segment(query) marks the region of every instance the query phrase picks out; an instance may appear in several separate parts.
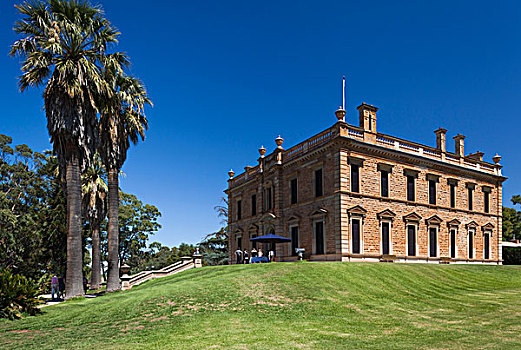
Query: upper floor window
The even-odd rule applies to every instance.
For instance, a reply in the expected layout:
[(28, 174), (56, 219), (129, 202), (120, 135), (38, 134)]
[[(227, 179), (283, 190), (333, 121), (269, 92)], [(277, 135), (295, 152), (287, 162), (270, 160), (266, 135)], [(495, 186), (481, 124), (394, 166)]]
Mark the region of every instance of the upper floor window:
[(428, 180), (429, 188), (429, 204), (434, 205), (436, 204), (436, 181), (431, 179), (432, 180)]
[(415, 177), (411, 175), (408, 175), (406, 176), (407, 180), (407, 200), (410, 201), (415, 201)]
[(354, 192), (358, 193), (360, 192), (360, 188), (359, 181), (360, 183), (359, 168), (360, 170), (359, 165), (355, 164), (351, 164), (350, 166), (351, 170), (351, 191)]
[(268, 187), (265, 191), (265, 202), (266, 210), (270, 210), (273, 209), (273, 200), (272, 187)]
[(237, 220), (241, 220), (242, 218), (242, 202), (241, 200), (237, 200)]
[(298, 201), (298, 182), (297, 178), (290, 180), (290, 203), (292, 204), (296, 204)]
[(486, 187), (483, 188), (484, 200), (484, 211), (485, 213), (489, 213), (490, 211), (490, 188)]
[(449, 192), (450, 200), (450, 206), (451, 208), (455, 208), (456, 204), (456, 183), (452, 182), (450, 183), (449, 184), (449, 188), (450, 194)]
[(381, 196), (384, 197), (389, 197), (389, 172), (383, 170), (380, 172), (381, 184)]
[(257, 214), (257, 198), (256, 194), (253, 194), (251, 197), (251, 215), (254, 216)]
[(315, 184), (315, 197), (319, 197), (323, 195), (323, 173), (322, 169), (317, 169), (319, 170), (315, 170), (314, 174)]
[(473, 200), (474, 186), (471, 185), (467, 185), (467, 190), (468, 206), (468, 210), (471, 211), (473, 210)]

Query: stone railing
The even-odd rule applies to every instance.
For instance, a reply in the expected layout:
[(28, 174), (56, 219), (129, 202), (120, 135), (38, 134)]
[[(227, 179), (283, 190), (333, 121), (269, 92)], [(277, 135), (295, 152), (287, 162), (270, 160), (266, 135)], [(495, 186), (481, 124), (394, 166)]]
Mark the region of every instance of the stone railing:
[[(501, 175), (501, 166), (496, 166), (493, 164), (467, 157), (461, 157), (453, 153), (443, 152), (436, 148), (384, 134), (378, 133), (365, 132), (363, 129), (343, 122), (339, 122), (331, 127), (316, 135), (282, 152), (282, 158), (279, 158), (281, 154), (274, 152), (264, 158), (264, 167), (267, 169), (274, 164), (279, 164), (293, 160), (327, 143), (339, 135), (359, 141), (375, 144), (382, 147), (389, 148), (435, 160), (495, 175)], [(246, 182), (262, 169), (257, 165), (229, 180), (230, 188), (240, 185)]]
[(142, 283), (151, 279), (169, 276), (189, 269), (200, 267), (202, 266), (202, 256), (197, 254), (192, 257), (182, 257), (180, 261), (159, 270), (142, 271), (138, 273), (131, 276), (127, 275), (131, 267), (124, 265), (121, 267), (122, 273), (121, 282), (122, 280), (122, 289), (125, 290), (130, 289), (134, 286)]
[(290, 148), (284, 152), (283, 160), (288, 161), (293, 159), (324, 144), (334, 138), (336, 134), (336, 127), (332, 127), (300, 143)]

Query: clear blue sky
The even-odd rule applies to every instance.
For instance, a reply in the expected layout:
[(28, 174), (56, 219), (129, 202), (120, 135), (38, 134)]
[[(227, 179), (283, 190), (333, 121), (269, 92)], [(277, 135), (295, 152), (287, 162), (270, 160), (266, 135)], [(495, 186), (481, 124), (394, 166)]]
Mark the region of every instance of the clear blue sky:
[[(101, 2), (109, 19), (123, 32), (118, 49), (127, 51), (133, 62), (132, 72), (144, 81), (155, 104), (148, 112), (150, 127), (146, 142), (132, 148), (123, 170), (128, 176), (122, 180), (123, 191), (137, 194), (143, 201), (156, 205), (164, 215), (160, 221), (164, 228), (152, 239), (170, 245), (184, 242), (197, 243), (204, 234), (218, 230), (220, 221), (213, 210), (227, 185), (227, 171), (232, 167), (238, 174), (246, 164), (255, 165), (260, 144), (273, 151), (275, 137), (280, 134), (288, 147), (335, 123), (334, 111), (341, 102), (341, 76), (347, 75), (347, 122), (357, 124), (355, 107), (363, 101), (379, 107), (378, 131), (431, 145), (435, 144), (434, 130), (441, 126), (448, 129), (448, 149), (454, 149), (452, 137), (458, 133), (466, 135), (466, 153), (482, 150), (488, 162), (496, 152), (503, 156), (504, 174), (510, 178), (504, 185), (503, 203), (510, 205), (510, 196), (521, 193), (520, 137), (521, 65), (521, 1), (319, 1), (315, 2), (275, 1), (166, 1), (106, 0)], [(15, 143), (26, 143), (38, 151), (50, 148), (40, 91), (34, 90), (21, 94), (17, 91), (18, 61), (6, 55), (15, 38), (12, 28), (16, 13), (11, 0), (0, 3), (0, 95), (2, 111), (0, 132), (13, 136)]]

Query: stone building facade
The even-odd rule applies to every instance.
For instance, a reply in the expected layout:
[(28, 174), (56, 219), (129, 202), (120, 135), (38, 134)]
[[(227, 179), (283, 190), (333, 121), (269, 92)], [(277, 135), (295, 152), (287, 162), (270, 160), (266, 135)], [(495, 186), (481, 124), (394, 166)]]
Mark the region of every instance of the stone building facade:
[[(482, 152), (464, 154), (464, 135), (455, 135), (455, 151), (446, 150), (446, 130), (441, 128), (435, 131), (437, 147), (430, 147), (377, 132), (377, 108), (364, 103), (358, 107), (360, 125), (354, 126), (344, 122), (346, 112), (340, 109), (335, 112), (338, 121), (328, 129), (288, 149), (282, 148), (283, 140), (280, 136), (275, 140), (277, 147), (269, 155), (261, 146), (257, 166), (247, 168), (237, 177), (233, 171), (229, 172), (228, 189), (230, 258), (235, 259), (233, 252), (238, 248), (250, 250), (255, 246), (250, 239), (270, 232), (290, 238), (292, 243), (276, 244), (276, 256), (279, 261), (296, 260), (295, 247), (304, 248), (308, 260), (425, 262), (444, 263), (479, 263), (500, 264), (502, 260), (500, 245), (502, 225), (502, 183), (507, 179), (501, 174), (500, 156), (493, 157), (494, 163), (484, 162)], [(259, 244), (256, 248), (269, 249), (266, 245)]]

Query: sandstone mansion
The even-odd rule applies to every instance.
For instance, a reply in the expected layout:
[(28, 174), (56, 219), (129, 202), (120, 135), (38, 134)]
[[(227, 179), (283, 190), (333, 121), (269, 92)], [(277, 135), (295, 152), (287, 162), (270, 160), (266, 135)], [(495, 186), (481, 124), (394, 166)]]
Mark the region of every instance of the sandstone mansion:
[(227, 190), (229, 209), (230, 258), (234, 259), (235, 249), (253, 249), (251, 238), (269, 233), (291, 238), (291, 243), (276, 244), (277, 261), (290, 261), (296, 259), (295, 247), (305, 248), (305, 258), (312, 260), (419, 262), (440, 263), (474, 263), (501, 264), (502, 198), (502, 183), (507, 179), (501, 174), (500, 156), (492, 157), (494, 163), (484, 162), (482, 152), (464, 154), (464, 135), (456, 134), (454, 152), (446, 148), (446, 129), (440, 128), (435, 131), (436, 147), (427, 146), (377, 132), (377, 107), (363, 103), (358, 107), (359, 123), (356, 127), (345, 122), (346, 110), (340, 109), (335, 112), (338, 121), (328, 129), (288, 149), (282, 148), (283, 140), (280, 136), (275, 140), (277, 147), (269, 154), (261, 147), (257, 165), (245, 167), (244, 172), (236, 176), (230, 170)]

